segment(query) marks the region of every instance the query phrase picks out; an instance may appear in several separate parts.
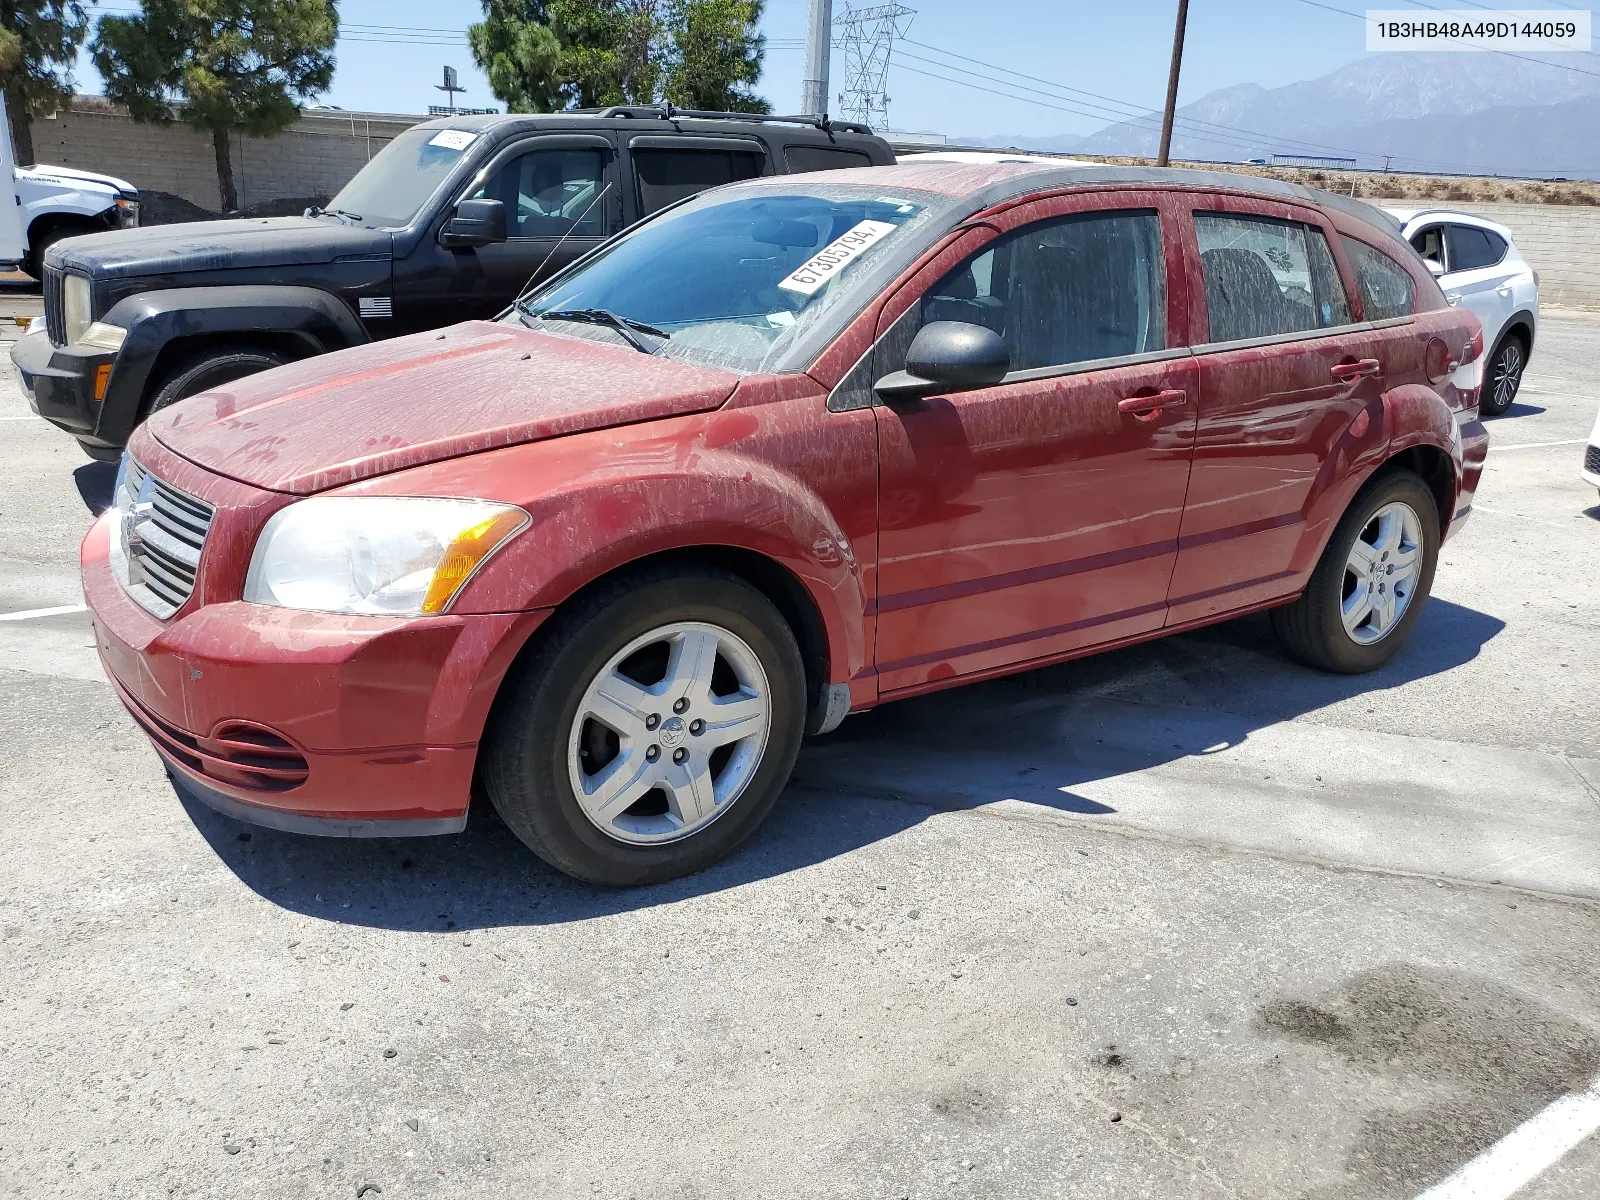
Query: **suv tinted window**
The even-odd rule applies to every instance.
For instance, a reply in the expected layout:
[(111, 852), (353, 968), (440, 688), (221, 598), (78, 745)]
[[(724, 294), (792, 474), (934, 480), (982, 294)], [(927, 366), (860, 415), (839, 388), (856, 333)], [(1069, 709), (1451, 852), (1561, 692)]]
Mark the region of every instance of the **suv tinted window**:
[(864, 152), (844, 148), (809, 145), (791, 145), (786, 148), (785, 155), (788, 168), (793, 173), (870, 166), (872, 160)]
[(1209, 341), (1218, 342), (1257, 338), (1350, 324), (1352, 320), (1348, 300), (1322, 231), (1299, 222), (1198, 212), (1194, 216), (1207, 298)]
[(509, 238), (603, 235), (605, 205), (594, 203), (603, 183), (604, 159), (600, 149), (533, 150), (507, 162), (474, 193), (472, 198), (500, 199), (505, 205)]
[(1153, 212), (1117, 212), (1076, 216), (1030, 225), (997, 240), (937, 284), (922, 300), (922, 321), (955, 320), (986, 325), (1001, 335), (1011, 351), (1011, 370), (1056, 366), (1165, 349), (1166, 292), (1159, 217)]
[(1354, 269), (1364, 302), (1366, 320), (1375, 321), (1411, 315), (1414, 311), (1414, 281), (1408, 272), (1386, 254), (1364, 243), (1345, 236), (1342, 243)]
[(635, 170), (640, 217), (647, 216), (679, 200), (713, 187), (760, 176), (764, 160), (761, 154), (723, 150), (675, 149), (634, 149), (631, 155)]
[(1451, 225), (1448, 230), (1451, 255), (1451, 267), (1453, 271), (1468, 270), (1495, 265), (1504, 257), (1507, 247), (1505, 241), (1489, 231), (1476, 227), (1457, 225)]

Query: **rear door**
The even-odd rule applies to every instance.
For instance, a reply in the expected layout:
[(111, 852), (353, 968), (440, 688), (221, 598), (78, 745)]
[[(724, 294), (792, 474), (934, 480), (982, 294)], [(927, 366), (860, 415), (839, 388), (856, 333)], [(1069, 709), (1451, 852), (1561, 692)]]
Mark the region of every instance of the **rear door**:
[[(493, 316), (531, 283), (547, 278), (619, 229), (622, 212), (620, 175), (614, 145), (600, 134), (546, 135), (525, 139), (500, 150), (436, 219), (429, 233), (395, 269), (394, 317), (398, 332), (408, 332)], [(478, 247), (446, 247), (439, 242), (439, 231), (460, 200), (497, 199), (506, 207), (507, 241)]]
[(1478, 317), (1485, 331), (1486, 353), (1491, 353), (1501, 331), (1515, 309), (1516, 300), (1512, 279), (1522, 268), (1520, 262), (1508, 261), (1509, 243), (1494, 231), (1460, 223), (1452, 223), (1445, 227), (1445, 236), (1449, 249), (1449, 271), (1440, 282), (1450, 303), (1466, 307)]
[(629, 224), (642, 219), (678, 201), (710, 188), (773, 173), (764, 144), (754, 138), (642, 134), (628, 139), (630, 186), (628, 190)]
[(1006, 339), (1013, 369), (1000, 385), (877, 407), (881, 478), (877, 656), (880, 690), (887, 695), (1161, 628), (1189, 467), (1195, 368), (1187, 349), (1182, 248), (1164, 213), (1166, 197), (1156, 193), (1079, 194), (1021, 205), (970, 236), (977, 244), (954, 265), (909, 285), (923, 294), (881, 339), (873, 377), (903, 368), (910, 339), (924, 321), (958, 321), (986, 325)]
[(1170, 595), (1169, 624), (1179, 624), (1279, 597), (1298, 588), (1297, 575), (1310, 567), (1296, 558), (1307, 533), (1303, 511), (1318, 473), (1333, 443), (1363, 407), (1383, 394), (1384, 334), (1359, 321), (1336, 259), (1335, 239), (1318, 211), (1259, 199), (1191, 194), (1185, 230), (1194, 307), (1199, 409), (1194, 458)]

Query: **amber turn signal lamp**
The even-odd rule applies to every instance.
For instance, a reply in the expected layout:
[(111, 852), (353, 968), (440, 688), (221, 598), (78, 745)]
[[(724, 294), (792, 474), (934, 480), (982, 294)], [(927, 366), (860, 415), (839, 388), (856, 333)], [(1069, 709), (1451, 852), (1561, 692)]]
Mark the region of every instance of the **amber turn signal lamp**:
[(100, 365), (96, 368), (94, 379), (93, 397), (96, 402), (103, 401), (108, 387), (112, 367), (109, 363)]
[(421, 612), (429, 614), (442, 612), (459, 590), (483, 562), (504, 542), (528, 523), (527, 514), (518, 508), (500, 512), (461, 533), (448, 548), (435, 571), (421, 606)]

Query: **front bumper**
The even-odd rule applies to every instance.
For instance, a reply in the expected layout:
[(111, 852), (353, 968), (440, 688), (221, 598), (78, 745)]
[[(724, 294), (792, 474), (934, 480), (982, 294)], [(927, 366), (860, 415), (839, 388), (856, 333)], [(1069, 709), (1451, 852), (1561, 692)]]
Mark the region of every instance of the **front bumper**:
[[(460, 830), (466, 818), (478, 744), (495, 693), (523, 644), (549, 611), (400, 619), (295, 612), (236, 601), (187, 607), (171, 621), (159, 621), (134, 602), (115, 580), (108, 560), (110, 517), (101, 517), (84, 540), (81, 557), (84, 590), (102, 663), (121, 698), (170, 768), (199, 799), (231, 816), (290, 831), (340, 836), (427, 834)], [(253, 754), (250, 738), (265, 738), (263, 752)]]
[(31, 407), (39, 415), (79, 439), (100, 446), (120, 448), (121, 441), (103, 439), (100, 433), (105, 398), (95, 399), (96, 374), (102, 366), (109, 366), (114, 377), (117, 353), (53, 345), (44, 331), (42, 320), (13, 346), (11, 356), (19, 384)]

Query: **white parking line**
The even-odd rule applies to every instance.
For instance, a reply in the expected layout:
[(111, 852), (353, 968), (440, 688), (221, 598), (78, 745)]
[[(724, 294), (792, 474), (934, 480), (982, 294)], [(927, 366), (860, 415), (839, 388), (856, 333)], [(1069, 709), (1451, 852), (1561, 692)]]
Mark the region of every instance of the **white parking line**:
[(19, 621), (87, 611), (86, 604), (74, 604), (0, 614), (0, 622)]
[(1600, 1127), (1600, 1080), (1596, 1080), (1587, 1091), (1563, 1096), (1443, 1180), (1418, 1196), (1416, 1200), (1504, 1200), (1541, 1174)]
[(1588, 439), (1581, 438), (1565, 440), (1507, 445), (1497, 445), (1491, 444), (1491, 452), (1498, 451), (1522, 450), (1532, 448), (1555, 447), (1572, 445), (1585, 444)]

